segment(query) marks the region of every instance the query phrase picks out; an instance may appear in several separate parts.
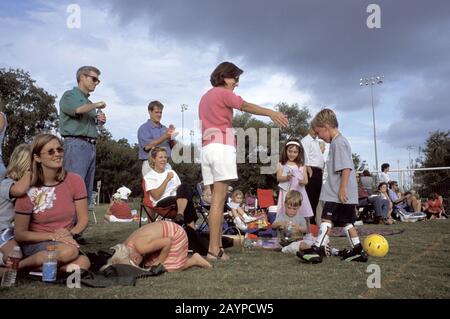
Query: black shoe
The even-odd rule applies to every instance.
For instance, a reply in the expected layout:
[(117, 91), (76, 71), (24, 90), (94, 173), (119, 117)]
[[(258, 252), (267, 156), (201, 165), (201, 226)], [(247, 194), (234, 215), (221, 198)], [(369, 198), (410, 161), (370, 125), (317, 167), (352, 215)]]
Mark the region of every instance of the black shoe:
[(181, 226), (184, 224), (184, 216), (181, 214), (177, 214), (175, 218), (174, 217), (173, 222)]
[(303, 250), (298, 251), (296, 254), (303, 262), (308, 263), (314, 264), (321, 263), (323, 259), (324, 255), (325, 257), (326, 255), (324, 247), (318, 247), (314, 245), (311, 248)]
[(342, 252), (342, 260), (349, 261), (367, 262), (368, 258), (367, 254), (363, 251), (361, 244), (354, 246), (351, 250), (345, 249)]

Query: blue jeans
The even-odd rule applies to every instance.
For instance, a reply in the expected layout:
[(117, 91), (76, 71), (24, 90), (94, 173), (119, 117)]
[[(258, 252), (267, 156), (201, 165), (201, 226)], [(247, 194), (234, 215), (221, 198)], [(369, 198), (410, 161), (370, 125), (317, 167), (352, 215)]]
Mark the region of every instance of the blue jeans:
[(368, 201), (373, 204), (375, 211), (376, 216), (386, 219), (388, 216), (389, 208), (389, 204), (388, 200), (384, 199), (379, 196), (372, 196), (374, 197), (369, 197)]
[[(4, 179), (6, 175), (6, 168), (4, 164), (3, 160), (0, 155), (0, 181)], [(1, 144), (0, 146), (1, 148)]]
[(95, 173), (96, 153), (96, 147), (95, 145), (81, 139), (68, 137), (64, 139), (64, 167), (66, 171), (75, 173), (81, 176), (85, 183), (88, 197), (88, 203), (89, 205), (93, 189)]

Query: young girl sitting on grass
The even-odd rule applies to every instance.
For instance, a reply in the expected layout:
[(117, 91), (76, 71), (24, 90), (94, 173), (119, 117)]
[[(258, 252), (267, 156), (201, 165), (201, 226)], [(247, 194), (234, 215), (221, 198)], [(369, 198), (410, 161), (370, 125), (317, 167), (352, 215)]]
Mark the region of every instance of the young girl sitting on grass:
[(104, 217), (105, 221), (110, 222), (131, 222), (134, 220), (132, 215), (131, 210), (127, 202), (122, 200), (120, 192), (113, 195), (113, 199), (108, 208)]

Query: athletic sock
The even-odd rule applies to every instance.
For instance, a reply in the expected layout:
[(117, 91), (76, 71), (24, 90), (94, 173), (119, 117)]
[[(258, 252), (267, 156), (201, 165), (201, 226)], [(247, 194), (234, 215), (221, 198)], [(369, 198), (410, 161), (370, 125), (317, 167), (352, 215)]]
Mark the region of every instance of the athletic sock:
[(351, 229), (355, 227), (351, 224), (348, 225), (344, 227), (344, 228), (346, 236), (349, 241), (352, 248), (361, 243), (360, 242), (359, 236), (353, 237), (351, 237), (350, 232)]
[(322, 222), (320, 226), (319, 234), (318, 235), (315, 244), (317, 247), (324, 246), (329, 240), (328, 231), (332, 228), (332, 224), (329, 222)]

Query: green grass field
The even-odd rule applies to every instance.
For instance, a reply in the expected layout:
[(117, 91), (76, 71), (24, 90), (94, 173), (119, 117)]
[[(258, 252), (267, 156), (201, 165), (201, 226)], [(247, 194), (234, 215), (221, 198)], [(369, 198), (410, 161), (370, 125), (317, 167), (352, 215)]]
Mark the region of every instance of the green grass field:
[[(391, 228), (405, 230), (402, 234), (387, 237), (391, 249), (385, 258), (370, 258), (368, 263), (346, 263), (335, 257), (328, 258), (320, 265), (308, 265), (300, 263), (297, 257), (276, 252), (250, 249), (242, 252), (237, 246), (229, 250), (232, 258), (229, 262), (215, 261), (213, 270), (191, 269), (177, 273), (167, 273), (157, 277), (139, 279), (134, 287), (120, 286), (96, 289), (85, 287), (78, 289), (70, 289), (62, 285), (51, 285), (19, 278), (18, 287), (0, 290), (0, 298), (167, 298), (171, 299), (188, 298), (349, 298), (450, 298), (450, 221), (438, 220), (414, 223), (398, 223), (392, 226), (364, 225), (373, 229)], [(91, 223), (84, 237), (91, 243), (82, 248), (86, 251), (106, 250), (114, 244), (124, 240), (138, 225), (136, 224), (105, 224), (102, 218), (105, 207), (101, 206), (95, 210), (99, 223), (94, 225), (91, 214)], [(370, 274), (366, 271), (369, 264), (377, 264), (381, 269), (381, 289), (367, 288), (366, 280)], [(331, 244), (336, 247), (344, 247), (348, 244), (345, 238), (331, 237)]]

